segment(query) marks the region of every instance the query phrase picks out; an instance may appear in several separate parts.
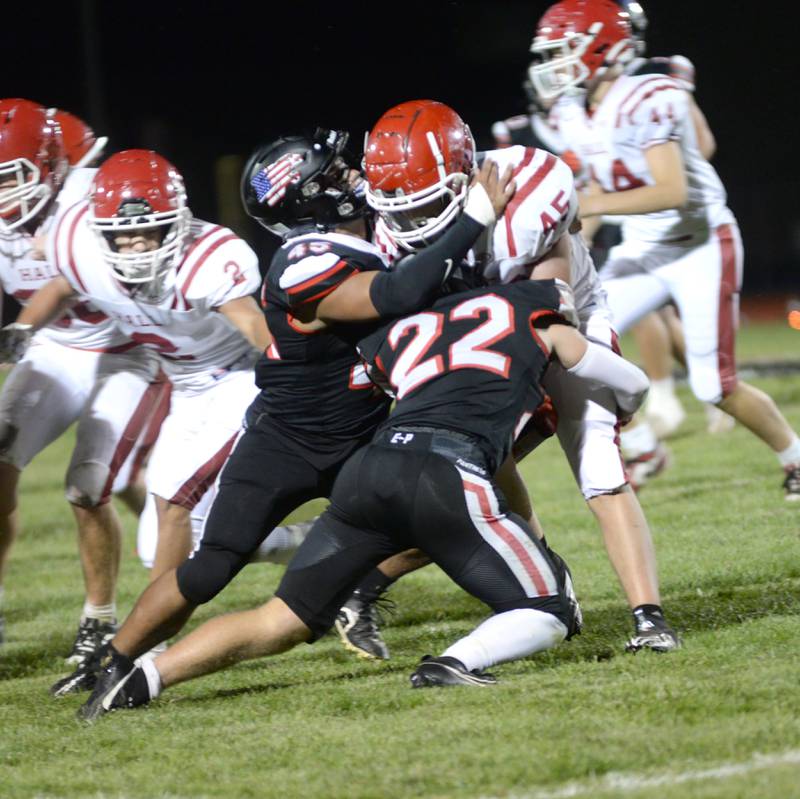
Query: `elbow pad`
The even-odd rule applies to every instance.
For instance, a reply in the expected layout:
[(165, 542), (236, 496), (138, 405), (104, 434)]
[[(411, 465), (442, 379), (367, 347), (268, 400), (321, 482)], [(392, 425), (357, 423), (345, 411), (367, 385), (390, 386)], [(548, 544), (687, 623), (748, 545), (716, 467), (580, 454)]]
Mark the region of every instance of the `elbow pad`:
[(462, 213), (445, 233), (434, 243), (419, 251), (402, 258), (391, 271), (379, 273), (370, 285), (370, 298), (375, 308), (382, 317), (397, 317), (409, 314), (427, 306), (434, 299), (455, 265), (460, 264), (485, 228), (484, 224), (476, 220), (466, 213)]

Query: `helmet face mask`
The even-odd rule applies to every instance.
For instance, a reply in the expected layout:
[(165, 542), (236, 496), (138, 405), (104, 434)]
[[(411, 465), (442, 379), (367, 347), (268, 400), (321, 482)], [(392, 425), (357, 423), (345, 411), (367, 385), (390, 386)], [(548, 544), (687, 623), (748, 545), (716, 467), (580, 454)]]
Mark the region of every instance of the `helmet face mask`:
[(182, 178), (175, 168), (160, 156), (150, 151), (132, 150), (116, 154), (102, 165), (95, 178), (90, 197), (89, 226), (95, 233), (102, 249), (104, 261), (114, 275), (131, 293), (148, 301), (159, 301), (171, 286), (178, 265), (183, 257), (189, 238), (191, 219)]
[(541, 100), (552, 100), (564, 93), (581, 87), (592, 74), (580, 58), (591, 41), (590, 37), (578, 35), (568, 35), (563, 38), (554, 40), (543, 40), (534, 44), (537, 60), (532, 63), (529, 69), (529, 78)]
[(450, 107), (434, 101), (422, 100), (403, 103), (387, 111), (376, 124), (367, 139), (364, 162), (368, 184), (366, 190), (367, 202), (382, 218), (395, 241), (405, 249), (412, 250), (427, 246), (449, 227), (464, 206), (474, 168), (475, 148), (469, 128)]
[(243, 172), (241, 186), (242, 202), (248, 214), (275, 235), (284, 236), (293, 228), (305, 224), (313, 224), (322, 229), (333, 227), (363, 217), (367, 211), (363, 188), (363, 181), (353, 165), (354, 159), (347, 151), (348, 133), (318, 128), (313, 136), (288, 136), (280, 138), (255, 150)]
[(20, 99), (1, 99), (0, 104), (0, 235), (8, 235), (37, 218), (59, 191), (68, 170), (68, 165), (59, 124), (47, 115), (46, 109), (31, 101)]
[(11, 231), (37, 216), (52, 197), (52, 188), (41, 182), (41, 169), (26, 158), (18, 158), (0, 164), (0, 225), (4, 230)]

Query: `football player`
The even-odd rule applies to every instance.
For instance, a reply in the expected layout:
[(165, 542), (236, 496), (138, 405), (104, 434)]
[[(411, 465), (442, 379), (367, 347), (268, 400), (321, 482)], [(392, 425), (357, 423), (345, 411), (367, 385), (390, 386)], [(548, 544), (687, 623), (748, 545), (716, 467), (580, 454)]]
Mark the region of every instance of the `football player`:
[[(271, 341), (263, 315), (252, 295), (260, 281), (257, 257), (247, 244), (228, 229), (192, 217), (181, 175), (168, 161), (153, 151), (129, 150), (115, 154), (101, 165), (92, 182), (88, 198), (73, 205), (59, 218), (49, 242), (51, 260), (60, 266), (62, 272), (34, 295), (18, 319), (36, 329), (74, 302), (91, 302), (124, 333), (132, 346), (138, 345), (155, 358), (169, 377), (172, 387), (169, 414), (164, 421), (147, 469), (147, 490), (155, 496), (159, 533), (151, 580), (176, 566), (190, 553), (190, 513), (214, 481), (239, 432), (242, 417), (255, 392), (252, 364)], [(70, 678), (55, 687), (57, 693), (70, 689)]]
[(259, 609), (213, 618), (155, 659), (137, 667), (131, 659), (112, 652), (87, 703), (79, 710), (79, 717), (90, 722), (112, 710), (146, 705), (166, 688), (246, 659), (281, 653), (302, 642), (315, 642), (331, 627), (339, 607), (360, 576), (384, 558), (410, 546), (423, 548), (451, 579), (490, 608), (493, 615), (437, 657), (425, 656), (411, 676), (412, 687), (455, 686), (489, 687), (497, 682), (487, 667), (548, 649), (580, 631), (581, 616), (567, 565), (510, 509), (492, 476), (510, 453), (515, 428), (530, 406), (539, 404), (543, 397), (540, 381), (551, 356), (576, 379), (610, 386), (620, 415), (630, 417), (646, 394), (648, 382), (644, 373), (599, 344), (591, 343), (566, 322), (562, 290), (552, 281), (532, 281), (450, 294), (426, 310), (391, 323), (361, 340), (358, 346), (372, 377), (396, 398), (395, 411), (379, 427), (372, 441), (349, 458), (336, 478), (329, 509), (321, 516), (289, 565), (274, 597)]
[[(564, 162), (543, 150), (514, 146), (476, 156), (469, 129), (455, 111), (444, 104), (426, 100), (403, 103), (384, 113), (369, 135), (364, 161), (368, 202), (380, 214), (379, 239), (386, 252), (422, 251), (449, 225), (468, 196), (468, 179), (477, 161), (496, 162), (501, 169), (512, 168), (518, 189), (490, 234), (481, 238), (470, 254), (465, 276), (468, 280), (498, 284), (528, 278), (561, 278), (573, 287), (581, 332), (589, 339), (613, 350), (617, 342), (598, 277), (580, 234), (572, 172)], [(625, 475), (617, 443), (619, 420), (612, 394), (589, 390), (568, 372), (553, 364), (542, 382), (558, 414), (557, 434), (581, 491), (602, 530), (607, 550), (633, 611), (636, 633), (626, 644), (632, 652), (644, 647), (665, 652), (678, 646), (677, 636), (665, 622), (660, 603), (655, 555), (646, 519)], [(534, 435), (517, 447), (522, 458), (539, 440)]]
[[(86, 599), (69, 661), (78, 664), (116, 629), (115, 589), (120, 553), (121, 525), (110, 499), (112, 492), (124, 491), (135, 482), (138, 467), (151, 442), (150, 422), (167, 385), (159, 376), (159, 364), (149, 353), (138, 348), (97, 306), (81, 301), (63, 310), (35, 335), (23, 323), (13, 323), (0, 330), (0, 361), (16, 360), (27, 346), (26, 354), (7, 376), (0, 397), (0, 642), (2, 638), (2, 579), (12, 542), (18, 533), (18, 485), (20, 473), (35, 456), (77, 420), (77, 440), (66, 475), (66, 494), (78, 525), (78, 542), (85, 583)], [(50, 115), (44, 107), (25, 99), (4, 99), (0, 101), (0, 280), (3, 290), (23, 305), (58, 273), (60, 265), (46, 250), (45, 241), (54, 233), (57, 215), (85, 196), (95, 171), (77, 167), (101, 143), (84, 123), (70, 115), (71, 132), (80, 127), (85, 151), (76, 150), (72, 137), (66, 145), (58, 119), (65, 120), (64, 112)]]
[[(360, 363), (354, 345), (366, 327), (382, 316), (394, 317), (425, 306), (437, 292), (454, 263), (458, 263), (514, 193), (509, 174), (499, 178), (491, 165), (478, 176), (472, 199), (446, 236), (427, 252), (400, 263), (389, 272), (379, 251), (367, 241), (366, 203), (346, 146), (347, 133), (319, 130), (315, 136), (284, 137), (256, 149), (242, 175), (242, 199), (249, 214), (285, 240), (273, 258), (262, 287), (262, 299), (273, 340), (256, 366), (256, 382), (261, 391), (247, 410), (245, 428), (220, 476), (217, 496), (208, 516), (200, 547), (191, 558), (161, 574), (144, 592), (112, 641), (115, 653), (135, 658), (178, 632), (197, 606), (209, 601), (235, 577), (270, 531), (290, 512), (310, 499), (328, 496), (338, 470), (350, 454), (369, 440), (388, 412), (389, 400), (375, 391)], [(92, 686), (99, 660), (75, 671), (69, 690), (84, 689)], [(192, 262), (178, 274), (178, 282), (190, 281), (195, 271)]]
[[(560, 118), (562, 132), (589, 166), (599, 189), (581, 198), (582, 216), (619, 215), (623, 217), (623, 242), (610, 252), (602, 280), (618, 331), (623, 332), (644, 315), (672, 300), (679, 309), (685, 335), (690, 388), (699, 400), (715, 404), (753, 432), (773, 450), (784, 471), (784, 493), (787, 500), (800, 501), (800, 441), (768, 394), (737, 379), (734, 348), (743, 260), (741, 240), (736, 219), (726, 204), (725, 190), (715, 170), (702, 155), (695, 124), (695, 105), (685, 87), (669, 74), (637, 70), (635, 37), (628, 18), (612, 0), (563, 0), (550, 7), (540, 21), (532, 47), (541, 59), (531, 70), (531, 77), (543, 97), (566, 97)], [(585, 100), (566, 96), (574, 87), (585, 89)]]

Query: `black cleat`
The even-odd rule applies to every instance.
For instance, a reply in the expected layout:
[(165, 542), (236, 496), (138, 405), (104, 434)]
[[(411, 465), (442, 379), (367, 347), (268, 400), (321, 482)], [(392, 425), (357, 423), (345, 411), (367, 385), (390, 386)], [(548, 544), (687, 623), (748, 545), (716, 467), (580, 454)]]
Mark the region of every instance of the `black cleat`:
[(100, 662), (110, 653), (111, 643), (106, 643), (97, 651), (90, 656), (69, 675), (59, 680), (51, 686), (50, 693), (55, 697), (59, 698), (71, 694), (93, 690), (99, 673), (101, 669)]
[(800, 466), (794, 465), (785, 468), (785, 479), (783, 483), (783, 487), (785, 492), (785, 500), (791, 502), (796, 502), (800, 501)]
[(468, 686), (483, 687), (497, 684), (497, 680), (492, 674), (476, 671), (468, 671), (462, 662), (455, 658), (447, 656), (435, 657), (426, 654), (421, 660), (417, 668), (410, 677), (412, 688), (459, 686)]
[(98, 619), (88, 618), (80, 622), (75, 641), (69, 654), (65, 661), (78, 667), (86, 663), (91, 656), (96, 654), (105, 644), (111, 641), (117, 630), (117, 621), (105, 622)]
[(51, 695), (58, 698), (72, 694), (93, 690), (97, 681), (97, 675), (99, 668), (99, 658), (90, 658), (88, 661), (80, 665), (68, 676), (60, 679), (50, 687), (50, 691)]
[(148, 683), (143, 670), (135, 664), (133, 660), (112, 649), (101, 662), (101, 670), (97, 678), (97, 682), (90, 697), (79, 709), (77, 714), (79, 719), (88, 722), (94, 722), (103, 715), (117, 709), (128, 709), (147, 704), (151, 699)]
[(379, 627), (382, 621), (377, 606), (381, 601), (385, 609), (391, 610), (392, 602), (377, 596), (372, 602), (362, 594), (357, 588), (351, 597), (340, 610), (335, 621), (335, 627), (345, 647), (362, 658), (386, 660), (390, 657), (388, 648), (381, 635)]
[(642, 610), (636, 610), (634, 614), (635, 634), (627, 643), (625, 648), (627, 652), (635, 653), (643, 649), (648, 649), (661, 653), (668, 652), (680, 648), (681, 642), (676, 632), (668, 625), (660, 612), (648, 613)]

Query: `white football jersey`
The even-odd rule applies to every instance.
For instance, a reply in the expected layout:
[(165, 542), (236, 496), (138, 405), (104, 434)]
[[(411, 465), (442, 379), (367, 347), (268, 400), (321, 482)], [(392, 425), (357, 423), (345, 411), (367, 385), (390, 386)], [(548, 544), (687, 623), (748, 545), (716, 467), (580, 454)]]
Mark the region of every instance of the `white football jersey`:
[(88, 299), (118, 324), (134, 345), (141, 345), (157, 352), (175, 389), (181, 391), (203, 390), (232, 369), (248, 368), (252, 363), (253, 347), (227, 319), (215, 309), (229, 301), (253, 294), (261, 283), (257, 256), (247, 244), (229, 229), (196, 219), (192, 221), (190, 243), (176, 273), (172, 287), (161, 301), (154, 304), (138, 300), (124, 289), (104, 260), (100, 242), (87, 224), (88, 202), (81, 202), (68, 210), (49, 243), (61, 271), (79, 296)]
[(723, 224), (735, 222), (733, 215), (726, 205), (725, 190), (715, 170), (700, 154), (690, 110), (690, 96), (684, 84), (666, 74), (646, 73), (635, 75), (625, 74), (619, 77), (590, 116), (581, 99), (566, 97), (559, 100), (557, 117), (560, 131), (566, 142), (589, 168), (592, 178), (608, 193), (655, 184), (645, 159), (648, 147), (672, 141), (678, 142), (688, 181), (688, 200), (684, 207), (652, 213), (624, 216), (622, 223), (623, 239), (650, 243), (679, 242)]
[[(567, 235), (577, 213), (577, 202), (572, 171), (562, 160), (542, 149), (512, 146), (486, 152), (481, 155), (497, 163), (501, 174), (509, 164), (513, 167), (516, 191), (501, 217), (487, 233), (481, 236), (468, 257), (468, 265), (481, 271), (487, 281), (505, 283), (529, 277), (535, 264), (542, 259), (562, 236)], [(572, 235), (571, 285), (575, 295), (575, 303), (580, 319), (585, 320), (597, 307), (605, 308), (605, 296), (589, 253), (578, 234)], [(391, 259), (397, 258), (398, 251), (386, 226), (380, 220), (376, 225), (374, 241), (381, 251)]]
[[(37, 239), (44, 240), (52, 235), (58, 219), (69, 207), (86, 197), (96, 169), (71, 169), (55, 200), (50, 206), (34, 233), (21, 229), (10, 231), (8, 235), (0, 235), (0, 282), (4, 291), (25, 306), (32, 294), (60, 274), (57, 263), (46, 253), (41, 253), (36, 244)], [(79, 302), (62, 317), (36, 333), (37, 338), (51, 340), (64, 345), (88, 350), (113, 351), (130, 341), (106, 315), (89, 302)]]

